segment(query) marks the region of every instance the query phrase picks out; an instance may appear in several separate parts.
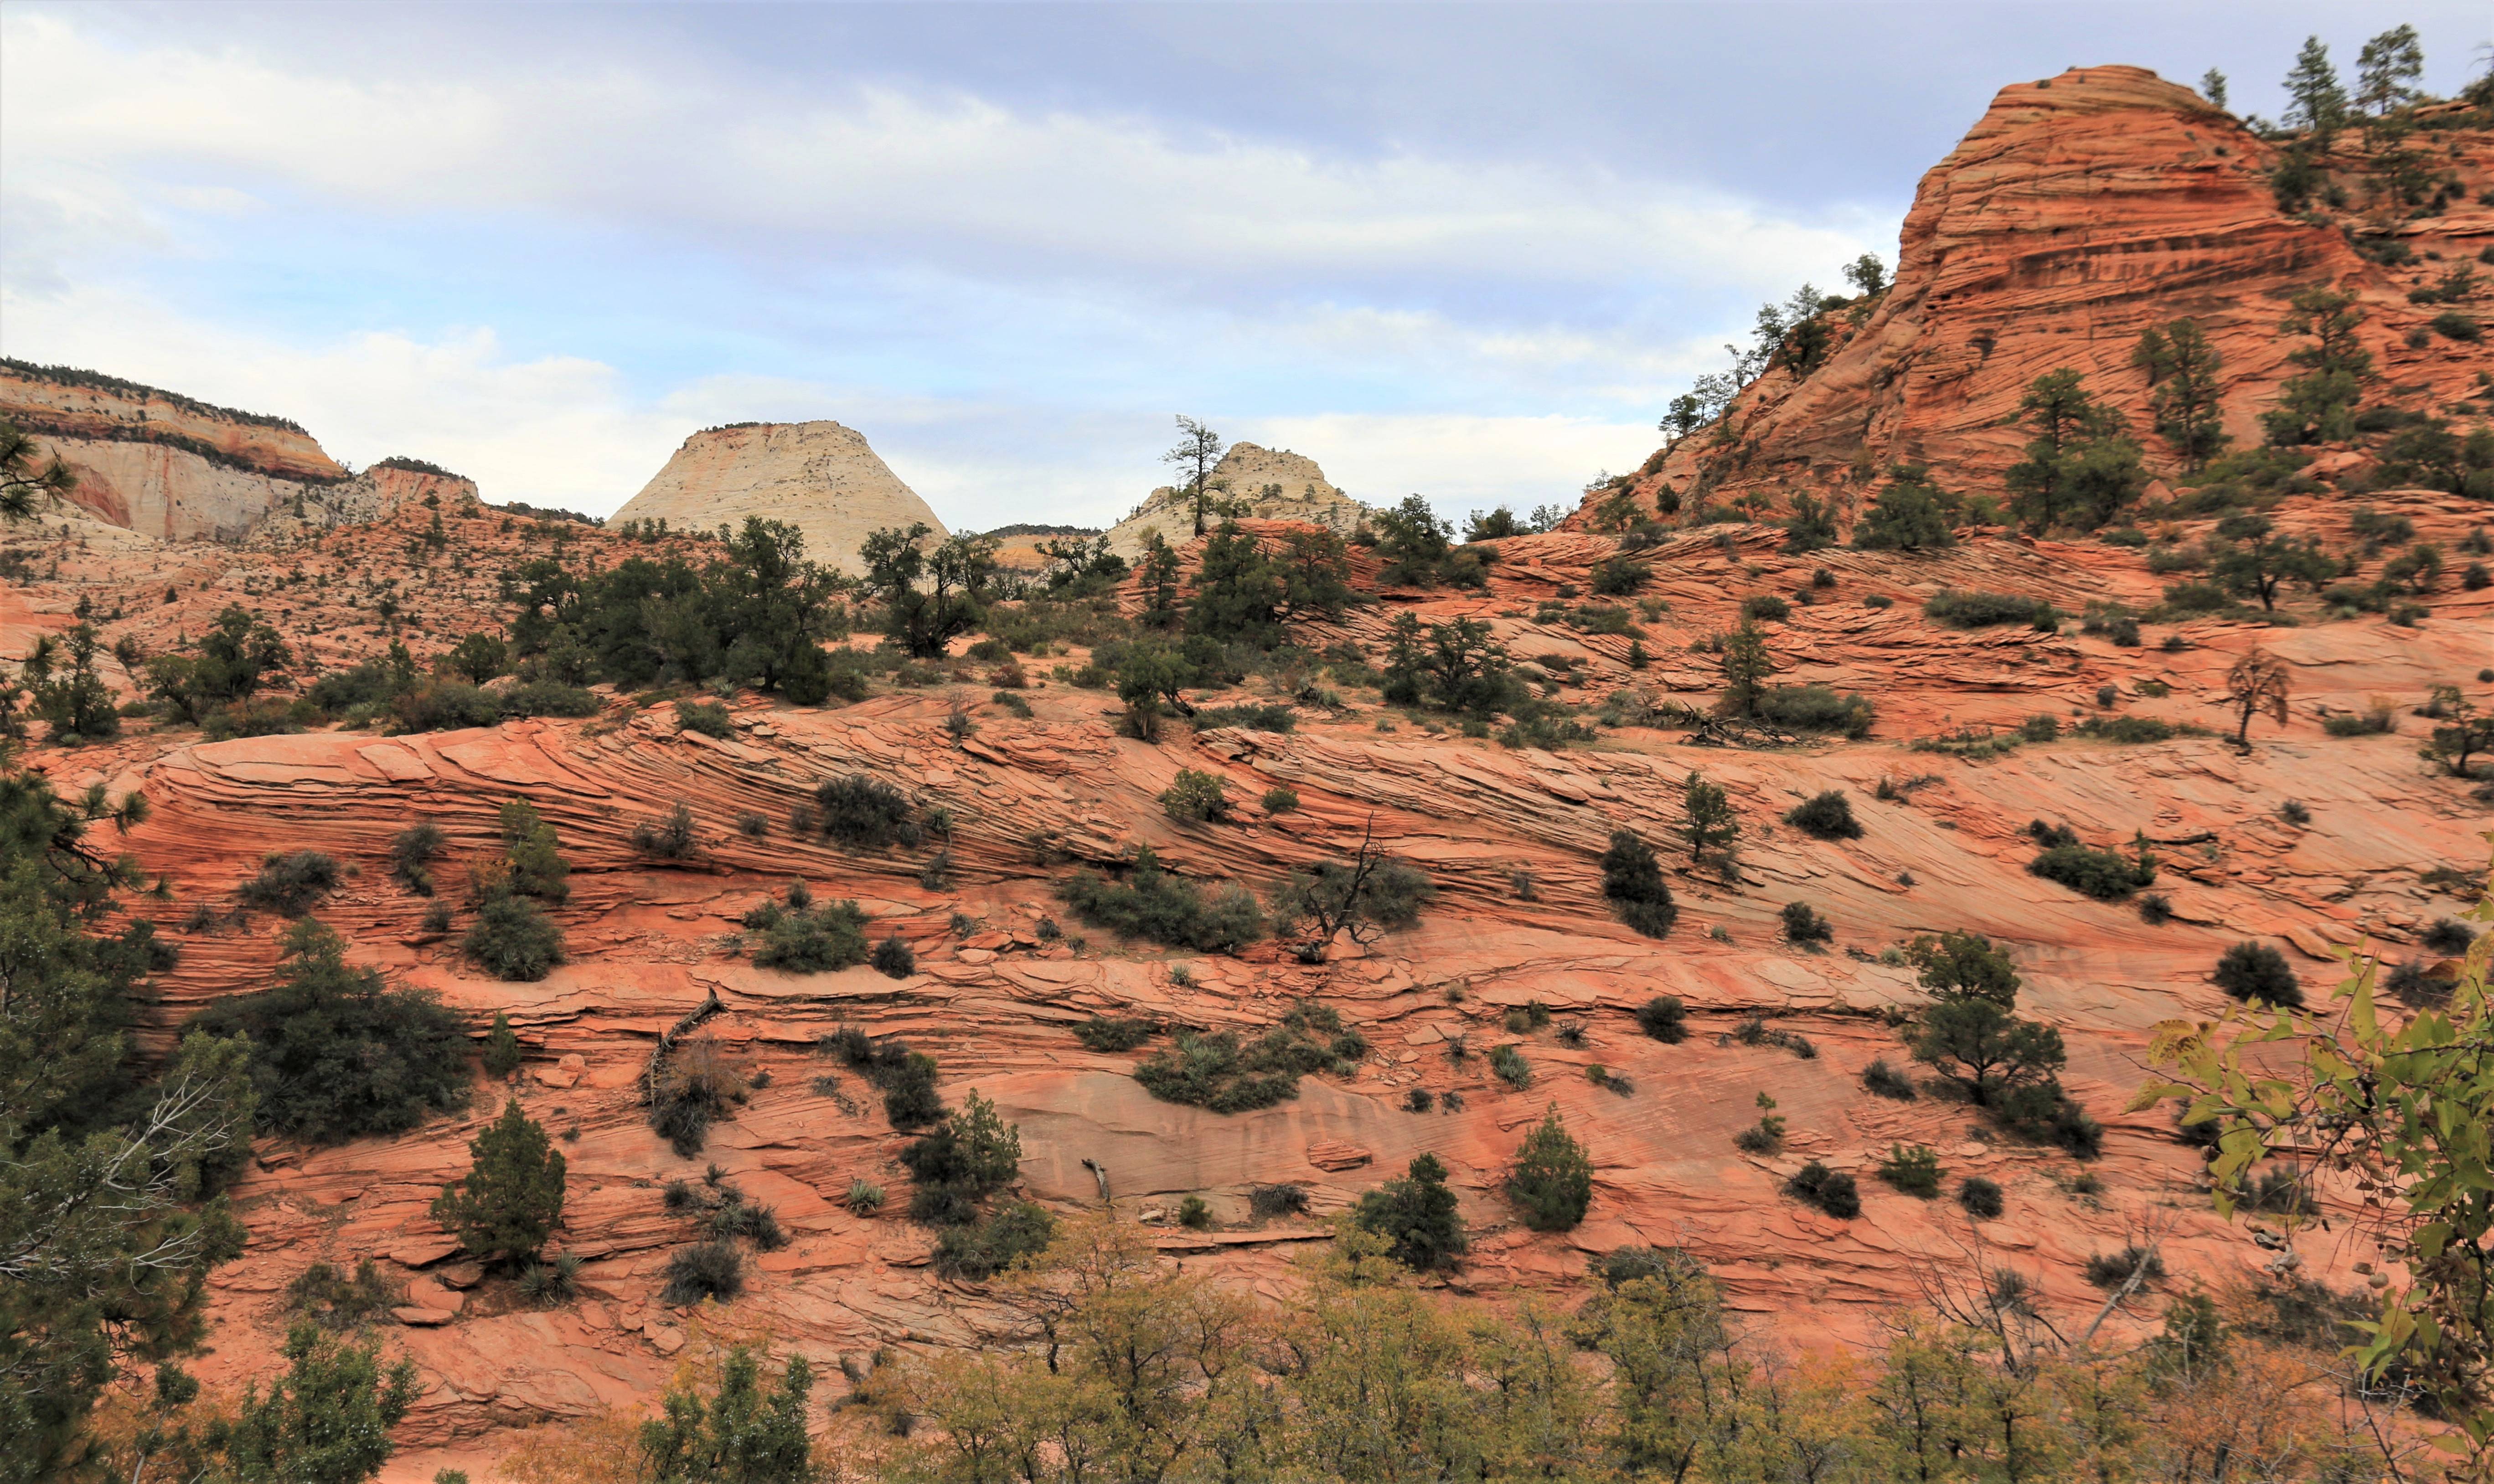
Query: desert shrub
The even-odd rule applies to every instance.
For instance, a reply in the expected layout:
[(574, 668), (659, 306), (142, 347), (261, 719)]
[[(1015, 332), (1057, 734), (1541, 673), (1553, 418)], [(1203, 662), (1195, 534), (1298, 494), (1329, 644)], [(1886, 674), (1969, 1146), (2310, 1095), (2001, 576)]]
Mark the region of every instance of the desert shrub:
[(1012, 1201), (978, 1223), (948, 1227), (940, 1236), (932, 1257), (936, 1272), (947, 1279), (981, 1282), (1046, 1249), (1054, 1234), (1054, 1219), (1046, 1209), (1028, 1201)]
[(553, 681), (540, 681), (510, 685), (499, 693), (499, 704), (505, 717), (530, 717), (546, 716), (577, 718), (596, 715), (602, 707), (594, 692), (579, 686)]
[(2476, 932), (2465, 924), (2449, 918), (2443, 918), (2422, 932), (2419, 942), (2427, 952), (2444, 956), (2455, 956), (2466, 953), (2475, 940)]
[(1854, 692), (1838, 692), (1824, 684), (1767, 686), (1758, 693), (1754, 706), (1756, 714), (1764, 721), (1795, 732), (1840, 733), (1852, 740), (1867, 738), (1875, 719), (1875, 708), (1868, 699)]
[(1621, 921), (1642, 935), (1653, 938), (1666, 937), (1676, 921), (1676, 906), (1654, 851), (1632, 831), (1621, 830), (1611, 835), (1610, 845), (1599, 861), (1603, 874), (1602, 893)]
[(1775, 594), (1753, 594), (1743, 601), (1740, 612), (1744, 620), (1756, 621), (1782, 621), (1790, 618), (1790, 603), (1782, 597)]
[(2332, 712), (2323, 718), (2324, 730), (2327, 735), (2340, 738), (2389, 733), (2394, 730), (2395, 724), (2391, 710), (2386, 705), (2376, 705), (2361, 712)]
[(2067, 829), (2034, 832), (2046, 847), (2028, 865), (2029, 872), (2097, 899), (2110, 901), (2122, 900), (2155, 881), (2155, 865), (2143, 847), (2136, 860), (2126, 859), (2114, 851), (2093, 849), (2081, 844)]
[(1536, 999), (1524, 1006), (1510, 1007), (1504, 1013), (1503, 1023), (1509, 1034), (1528, 1034), (1547, 1027), (1551, 1021), (1551, 1015), (1547, 1005)]
[(1639, 1027), (1647, 1036), (1666, 1044), (1676, 1045), (1685, 1041), (1687, 1036), (1685, 1005), (1677, 996), (1657, 996), (1639, 1007), (1635, 1014)]
[(584, 1261), (578, 1254), (565, 1253), (558, 1255), (546, 1261), (528, 1263), (521, 1272), (515, 1284), (522, 1297), (530, 1302), (543, 1305), (565, 1303), (578, 1295), (579, 1276)]
[(1364, 1193), (1351, 1214), (1355, 1225), (1389, 1241), (1388, 1257), (1416, 1271), (1438, 1271), (1454, 1267), (1470, 1245), (1455, 1195), (1445, 1184), (1445, 1167), (1434, 1155), (1422, 1154), (1411, 1162), (1406, 1176), (1388, 1181), (1383, 1188)]
[(885, 1188), (862, 1178), (854, 1179), (842, 1202), (853, 1214), (869, 1215), (880, 1210), (886, 1199)]
[(688, 1158), (702, 1149), (711, 1124), (729, 1115), (734, 1104), (745, 1098), (749, 1080), (713, 1037), (697, 1037), (679, 1042), (667, 1054), (653, 1081), (648, 1116), (652, 1129), (669, 1141), (678, 1156)]
[(418, 895), (431, 895), (435, 890), (429, 864), (443, 849), (444, 835), (439, 826), (429, 821), (420, 821), (392, 835), (389, 846), (392, 877)]
[(1172, 819), (1195, 823), (1226, 821), (1230, 817), (1225, 781), (1218, 775), (1191, 769), (1181, 769), (1171, 786), (1159, 796), (1165, 811)]
[(2213, 977), (2220, 990), (2239, 1001), (2264, 1003), (2285, 1009), (2301, 1009), (2304, 1001), (2298, 979), (2275, 946), (2246, 940), (2228, 948), (2218, 960)]
[(487, 1075), (505, 1080), (520, 1069), (523, 1059), (523, 1049), (504, 1011), (497, 1010), (491, 1022), (481, 1060)]
[(1425, 1113), (1431, 1110), (1435, 1105), (1435, 1095), (1426, 1088), (1413, 1088), (1407, 1092), (1404, 1103), (1405, 1110), (1416, 1113)]
[(1916, 1101), (1917, 1093), (1910, 1077), (1882, 1059), (1875, 1059), (1866, 1068), (1862, 1077), (1863, 1087), (1876, 1096), (1902, 1102)]
[(277, 912), (289, 918), (301, 918), (311, 907), (337, 888), (343, 874), (336, 859), (318, 851), (302, 850), (266, 855), (259, 874), (237, 886), (236, 895), (249, 906)]
[(1209, 1228), (1212, 1220), (1209, 1206), (1200, 1196), (1190, 1195), (1181, 1199), (1178, 1214), (1179, 1225), (1190, 1229), (1201, 1230)]
[(1850, 1174), (1831, 1170), (1821, 1162), (1810, 1161), (1785, 1183), (1786, 1194), (1838, 1219), (1850, 1220), (1860, 1215), (1861, 1207), (1856, 1182)]
[(1876, 1172), (1883, 1181), (1902, 1193), (1926, 1199), (1932, 1198), (1940, 1191), (1943, 1169), (1934, 1151), (1924, 1145), (1905, 1146), (1894, 1144)]
[(1589, 1206), (1592, 1191), (1592, 1163), (1582, 1146), (1568, 1134), (1554, 1102), (1542, 1122), (1525, 1137), (1506, 1185), (1506, 1194), (1518, 1209), (1525, 1226), (1536, 1231), (1566, 1230), (1580, 1225)]
[(2166, 1270), (2160, 1255), (2148, 1249), (2132, 1244), (2117, 1254), (2094, 1254), (2084, 1263), (2083, 1276), (2090, 1285), (2103, 1288), (2115, 1288), (2130, 1281), (2135, 1273), (2143, 1275), (2143, 1281), (2154, 1281), (2164, 1278)]
[(1489, 1055), (1489, 1064), (1492, 1072), (1512, 1089), (1520, 1091), (1530, 1086), (1533, 1079), (1533, 1074), (1519, 1047), (1512, 1045), (1503, 1045), (1494, 1048)]
[(630, 832), (629, 839), (634, 849), (645, 855), (666, 860), (681, 860), (692, 854), (696, 843), (695, 822), (687, 805), (678, 802), (666, 816), (642, 820)]
[(2139, 911), (2142, 922), (2147, 925), (2156, 926), (2163, 925), (2172, 920), (2175, 914), (2170, 898), (2163, 893), (2145, 893), (2139, 897)]
[(1110, 1017), (1095, 1015), (1075, 1027), (1077, 1038), (1090, 1050), (1111, 1053), (1128, 1051), (1140, 1045), (1156, 1032), (1155, 1022), (1138, 1017)]
[(1238, 728), (1274, 733), (1290, 733), (1295, 730), (1296, 717), (1287, 705), (1262, 704), (1201, 709), (1187, 720), (1194, 731), (1201, 732), (1224, 728)]
[(2164, 742), (2178, 734), (2180, 728), (2157, 718), (2139, 715), (2089, 716), (2073, 728), (2078, 734), (2117, 743), (2134, 745)]
[(536, 982), (565, 958), (563, 932), (532, 899), (510, 894), (496, 894), (481, 903), (461, 947), (465, 954), (497, 978), (508, 982)]
[(1252, 1187), (1249, 1194), (1249, 1205), (1252, 1216), (1259, 1220), (1267, 1220), (1286, 1215), (1303, 1215), (1309, 1210), (1309, 1197), (1304, 1188), (1295, 1184), (1261, 1184)]
[(430, 1206), (431, 1217), (473, 1257), (532, 1260), (561, 1218), (565, 1198), (566, 1173), (564, 1157), (554, 1151), (542, 1126), (528, 1118), (516, 1097), (508, 1099), (501, 1116), (471, 1142), (471, 1168), (461, 1181), (445, 1188)]
[(1235, 886), (1207, 894), (1195, 883), (1160, 868), (1156, 854), (1147, 847), (1140, 850), (1124, 883), (1113, 882), (1084, 869), (1058, 886), (1056, 893), (1089, 924), (1132, 937), (1202, 952), (1230, 952), (1263, 935), (1264, 912), (1252, 893)]
[(896, 787), (866, 775), (853, 773), (825, 781), (816, 788), (813, 803), (814, 821), (825, 836), (851, 850), (879, 849), (893, 845), (917, 846), (923, 834), (910, 802)]
[(2002, 1190), (1995, 1182), (1981, 1176), (1969, 1176), (1961, 1182), (1957, 1197), (1960, 1205), (1973, 1217), (1983, 1220), (1996, 1219), (2005, 1210)]
[(464, 1022), (427, 991), (389, 989), (379, 970), (346, 965), (344, 938), (314, 920), (304, 919), (284, 934), (278, 983), (268, 989), (221, 999), (192, 1018), (184, 1032), (251, 1039), (250, 1073), (258, 1092), (257, 1127), (319, 1144), (406, 1132), (431, 1114), (465, 1106), (469, 1093), (468, 1039)]
[(1735, 1135), (1735, 1145), (1745, 1152), (1761, 1157), (1770, 1157), (1782, 1151), (1787, 1120), (1776, 1112), (1777, 1101), (1770, 1095), (1762, 1091), (1756, 1095), (1756, 1105), (1762, 1110), (1758, 1122)]
[(868, 920), (853, 899), (813, 908), (767, 902), (745, 917), (743, 925), (759, 932), (761, 939), (751, 953), (756, 966), (777, 968), (796, 974), (840, 970), (867, 961), (869, 953), (864, 929)]
[(2428, 323), (2431, 330), (2448, 339), (2472, 343), (2481, 339), (2481, 329), (2474, 318), (2457, 310), (2447, 310), (2435, 316)]
[(1296, 792), (1286, 785), (1275, 785), (1262, 796), (1262, 806), (1269, 815), (1294, 811), (1299, 807), (1300, 800)]
[(492, 692), (462, 681), (434, 680), (393, 697), (389, 703), (398, 732), (412, 733), (497, 726), (504, 715), (501, 702)]
[(288, 1286), (285, 1297), (286, 1309), (334, 1331), (350, 1331), (379, 1321), (383, 1313), (402, 1302), (368, 1257), (360, 1261), (351, 1277), (344, 1276), (328, 1262), (313, 1262)]
[(674, 708), (679, 727), (715, 739), (729, 739), (735, 730), (729, 713), (724, 706), (717, 703), (687, 701), (679, 701)]
[(2024, 623), (2040, 632), (2056, 629), (2060, 617), (2051, 604), (2042, 600), (1992, 592), (1963, 592), (1945, 589), (1926, 601), (1924, 612), (1933, 621), (1952, 628), (1966, 629), (2008, 623)]
[(1296, 1095), (1298, 1077), (1318, 1071), (1348, 1075), (1357, 1057), (1367, 1054), (1366, 1043), (1344, 1028), (1337, 1013), (1327, 1008), (1302, 1004), (1254, 1042), (1242, 1042), (1237, 1033), (1179, 1034), (1172, 1047), (1146, 1058), (1133, 1072), (1138, 1082), (1158, 1099), (1225, 1113), (1272, 1106)]
[(681, 1248), (671, 1254), (665, 1267), (661, 1301), (672, 1306), (692, 1306), (710, 1299), (730, 1300), (741, 1294), (744, 1285), (744, 1257), (731, 1241), (711, 1240)]
[(909, 945), (895, 932), (877, 943), (873, 951), (870, 962), (877, 971), (893, 979), (904, 979), (915, 972), (915, 954)]
[(758, 811), (740, 811), (735, 820), (735, 827), (739, 834), (749, 839), (759, 840), (767, 837), (770, 828), (768, 818)]
[(1791, 902), (1782, 909), (1781, 918), (1783, 934), (1788, 941), (1798, 945), (1814, 945), (1832, 941), (1833, 931), (1832, 924), (1806, 902)]
[(1850, 808), (1848, 797), (1842, 790), (1828, 790), (1815, 795), (1796, 805), (1783, 816), (1785, 822), (1812, 836), (1824, 840), (1860, 838), (1864, 833)]

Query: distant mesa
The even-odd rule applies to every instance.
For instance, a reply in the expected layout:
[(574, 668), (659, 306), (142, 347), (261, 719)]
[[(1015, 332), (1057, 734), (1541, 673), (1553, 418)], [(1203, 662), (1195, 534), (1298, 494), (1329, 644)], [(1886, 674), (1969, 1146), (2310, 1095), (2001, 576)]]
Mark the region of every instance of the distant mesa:
[(182, 394), (83, 369), (0, 358), (0, 414), (37, 438), (45, 453), (61, 456), (76, 479), (69, 502), (90, 520), (160, 539), (241, 541), (270, 527), (318, 528), (374, 519), (409, 498), (474, 494), (472, 483), (417, 459), (386, 459), (362, 474), (352, 474), (330, 458), (301, 426), (288, 419), (219, 407)]
[(739, 528), (748, 516), (784, 521), (802, 531), (810, 560), (858, 573), (858, 550), (866, 535), (878, 529), (923, 523), (939, 537), (948, 531), (929, 506), (890, 469), (862, 435), (833, 420), (793, 423), (741, 423), (704, 430), (687, 438), (658, 473), (610, 520), (665, 520), (671, 529), (713, 530), (723, 524)]
[[(1246, 517), (1302, 521), (1350, 535), (1368, 512), (1366, 507), (1332, 485), (1313, 459), (1287, 449), (1270, 449), (1248, 441), (1232, 444), (1212, 474), (1210, 483)], [(1193, 498), (1172, 485), (1155, 489), (1140, 507), (1108, 531), (1111, 549), (1131, 561), (1145, 550), (1154, 531), (1175, 546), (1194, 537), (1195, 512)]]

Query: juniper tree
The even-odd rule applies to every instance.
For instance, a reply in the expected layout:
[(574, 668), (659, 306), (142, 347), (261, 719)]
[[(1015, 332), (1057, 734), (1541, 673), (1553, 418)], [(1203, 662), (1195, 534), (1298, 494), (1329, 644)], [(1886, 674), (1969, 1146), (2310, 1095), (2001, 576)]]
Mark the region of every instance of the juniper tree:
[(1739, 820), (1723, 788), (1707, 781), (1692, 770), (1684, 783), (1686, 821), (1683, 832), (1690, 847), (1692, 863), (1728, 853), (1739, 837)]
[(566, 1166), (563, 1154), (553, 1150), (542, 1126), (527, 1117), (517, 1098), (508, 1100), (501, 1116), (471, 1141), (471, 1172), (438, 1196), (430, 1207), (430, 1215), (473, 1257), (517, 1262), (535, 1257), (560, 1220), (565, 1199)]

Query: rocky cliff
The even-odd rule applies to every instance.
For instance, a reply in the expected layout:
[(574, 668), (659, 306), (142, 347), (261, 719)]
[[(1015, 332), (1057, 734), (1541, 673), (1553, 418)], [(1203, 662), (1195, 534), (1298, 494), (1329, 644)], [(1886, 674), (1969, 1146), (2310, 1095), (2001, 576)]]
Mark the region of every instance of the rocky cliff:
[(2327, 284), (2357, 295), (2365, 315), (2359, 333), (2382, 374), (2374, 393), (2427, 411), (2470, 391), (2483, 352), (2426, 328), (2444, 305), (2411, 303), (2407, 294), (2494, 246), (2494, 130), (2446, 127), (2425, 135), (2457, 197), (2427, 214), (2388, 195), (2357, 130), (2339, 136), (2326, 188), (2300, 211), (2283, 207), (2269, 178), (2280, 150), (2189, 90), (2138, 68), (2111, 65), (2005, 87), (1957, 148), (1924, 176), (1902, 229), (1896, 281), (1883, 296), (1828, 320), (1841, 344), (1808, 377), (1772, 368), (1738, 398), (1725, 417), (1651, 460), (1634, 488), (1649, 498), (1664, 484), (1717, 502), (1755, 491), (1779, 496), (1805, 488), (1858, 503), (1873, 475), (1895, 462), (1931, 464), (1949, 487), (1992, 494), (2028, 435), (2016, 425), (2019, 400), (2037, 375), (2065, 366), (2083, 372), (2087, 389), (2125, 411), (2147, 446), (2151, 466), (2173, 462), (2149, 429), (2146, 375), (2130, 364), (2142, 329), (2194, 318), (2221, 352), (2225, 419), (2238, 445), (2259, 442), (2258, 413), (2274, 405), (2278, 383), (2298, 370), (2285, 358), (2302, 340), (2277, 330), (2288, 297), (2303, 287)]
[(240, 539), (273, 510), (310, 502), (347, 483), (349, 476), (300, 426), (283, 419), (220, 408), (185, 396), (95, 373), (0, 359), (0, 414), (31, 433), (68, 464), (78, 480), (69, 499), (103, 522), (156, 537)]
[(930, 507), (889, 469), (861, 434), (831, 420), (788, 424), (749, 423), (704, 430), (686, 439), (663, 469), (611, 520), (665, 520), (672, 529), (707, 530), (756, 516), (792, 523), (805, 534), (808, 558), (857, 574), (859, 545), (873, 530), (924, 523), (940, 537), (947, 530)]
[[(1288, 520), (1322, 526), (1347, 537), (1362, 520), (1366, 508), (1328, 482), (1315, 460), (1287, 449), (1269, 449), (1249, 441), (1232, 445), (1210, 476), (1215, 488), (1245, 516), (1258, 519)], [(1175, 546), (1194, 537), (1194, 500), (1174, 486), (1156, 488), (1143, 503), (1109, 531), (1111, 549), (1131, 561), (1140, 557), (1155, 532)]]

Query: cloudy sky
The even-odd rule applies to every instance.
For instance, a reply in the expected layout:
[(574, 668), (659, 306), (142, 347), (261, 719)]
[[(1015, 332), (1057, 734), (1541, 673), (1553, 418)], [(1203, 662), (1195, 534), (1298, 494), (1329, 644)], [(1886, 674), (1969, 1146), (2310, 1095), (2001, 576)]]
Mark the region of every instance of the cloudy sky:
[(1947, 4), (564, 6), (0, 3), (0, 354), (90, 367), (302, 422), (339, 458), (413, 454), (475, 476), (489, 498), (612, 511), (697, 427), (729, 420), (832, 417), (857, 428), (955, 526), (1115, 519), (1159, 478), (1173, 413), (1316, 456), (1338, 484), (1372, 501), (1420, 491), (1447, 510), (1557, 500), (1650, 452), (1664, 401), (1719, 361), (1759, 302), (1893, 244), (1914, 186), (2006, 82), (2113, 61), (2186, 78), (2224, 69), (2237, 111), (2279, 112), (2276, 82), (2310, 31), (2349, 69), (2363, 38), (2404, 19), (2423, 34), (2431, 88), (2449, 93), (2482, 63), (2483, 2)]

